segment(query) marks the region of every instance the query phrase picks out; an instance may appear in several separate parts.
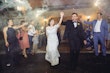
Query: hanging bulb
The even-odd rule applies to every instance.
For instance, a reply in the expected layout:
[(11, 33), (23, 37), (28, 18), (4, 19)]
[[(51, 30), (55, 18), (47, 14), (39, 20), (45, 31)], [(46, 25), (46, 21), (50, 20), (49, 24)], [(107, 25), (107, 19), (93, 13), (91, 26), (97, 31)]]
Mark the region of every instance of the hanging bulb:
[(7, 0), (4, 1), (7, 3)]

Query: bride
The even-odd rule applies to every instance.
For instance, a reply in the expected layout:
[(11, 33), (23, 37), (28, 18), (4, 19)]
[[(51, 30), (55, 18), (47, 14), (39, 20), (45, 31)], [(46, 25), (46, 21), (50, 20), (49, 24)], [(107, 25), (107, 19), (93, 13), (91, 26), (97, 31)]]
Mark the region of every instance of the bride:
[(60, 17), (59, 24), (58, 22), (55, 26), (54, 21), (55, 20), (51, 18), (49, 21), (49, 26), (46, 27), (47, 43), (46, 52), (45, 59), (52, 64), (50, 65), (53, 66), (60, 64), (59, 63), (59, 59), (60, 55), (58, 51), (58, 44), (59, 44), (58, 40), (57, 31), (60, 26), (63, 19), (64, 13), (65, 12), (60, 12)]

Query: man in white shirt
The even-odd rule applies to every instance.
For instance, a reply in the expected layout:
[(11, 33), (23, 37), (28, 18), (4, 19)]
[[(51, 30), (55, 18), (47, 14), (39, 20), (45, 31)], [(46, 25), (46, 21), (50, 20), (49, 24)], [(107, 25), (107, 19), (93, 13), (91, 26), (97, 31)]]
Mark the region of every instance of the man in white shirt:
[(28, 35), (29, 39), (30, 47), (28, 50), (29, 53), (31, 53), (32, 47), (32, 43), (33, 45), (32, 39), (34, 35), (36, 32), (34, 25), (34, 24), (33, 20), (30, 25), (28, 27)]
[(100, 28), (101, 26), (102, 19), (99, 20), (98, 19), (94, 28), (94, 32), (101, 32)]
[(92, 21), (93, 22), (83, 22), (87, 24), (92, 24), (93, 28), (93, 38), (94, 42), (95, 56), (98, 57), (99, 56), (98, 49), (98, 45), (99, 41), (102, 49), (102, 54), (104, 58), (106, 55), (106, 48), (105, 44), (108, 34), (108, 24), (106, 20), (102, 19), (102, 13), (98, 12), (97, 15), (97, 19)]

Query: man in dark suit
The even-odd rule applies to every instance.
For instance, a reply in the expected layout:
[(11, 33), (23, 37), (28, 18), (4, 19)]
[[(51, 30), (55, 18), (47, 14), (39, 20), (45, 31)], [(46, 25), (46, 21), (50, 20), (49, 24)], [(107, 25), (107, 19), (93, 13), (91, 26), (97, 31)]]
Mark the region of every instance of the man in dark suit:
[(85, 34), (83, 29), (82, 24), (81, 22), (78, 22), (78, 14), (77, 13), (73, 13), (72, 16), (72, 20), (67, 20), (66, 22), (62, 22), (63, 25), (67, 25), (66, 26), (64, 34), (64, 39), (68, 39), (70, 48), (70, 60), (71, 64), (72, 68), (71, 66), (72, 69), (76, 69), (78, 63), (78, 59), (80, 51), (82, 44), (83, 41), (85, 45), (86, 43), (85, 38)]

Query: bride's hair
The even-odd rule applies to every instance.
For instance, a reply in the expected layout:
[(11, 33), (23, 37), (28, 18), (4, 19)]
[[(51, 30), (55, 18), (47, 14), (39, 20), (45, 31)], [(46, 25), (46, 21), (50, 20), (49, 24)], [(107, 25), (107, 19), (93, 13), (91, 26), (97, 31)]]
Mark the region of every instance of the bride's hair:
[(48, 24), (49, 27), (50, 25), (51, 20), (55, 20), (52, 18), (50, 18)]

